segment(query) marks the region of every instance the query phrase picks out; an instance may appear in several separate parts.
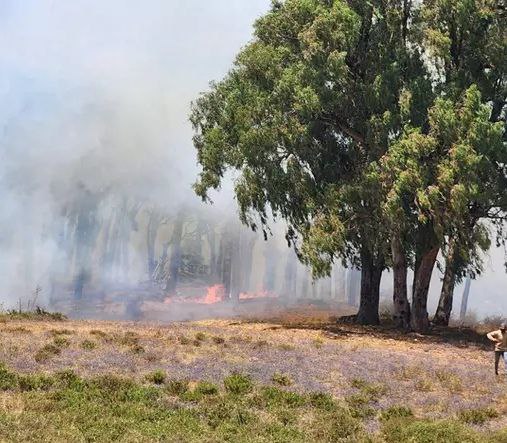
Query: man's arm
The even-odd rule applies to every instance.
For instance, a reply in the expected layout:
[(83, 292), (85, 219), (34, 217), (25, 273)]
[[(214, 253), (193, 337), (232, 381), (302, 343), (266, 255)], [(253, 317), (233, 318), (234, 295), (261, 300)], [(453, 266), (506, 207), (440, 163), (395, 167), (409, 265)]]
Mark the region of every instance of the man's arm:
[(489, 333), (488, 332), (487, 337), (488, 339), (496, 343), (500, 341), (500, 337), (499, 336), (498, 331), (494, 331)]

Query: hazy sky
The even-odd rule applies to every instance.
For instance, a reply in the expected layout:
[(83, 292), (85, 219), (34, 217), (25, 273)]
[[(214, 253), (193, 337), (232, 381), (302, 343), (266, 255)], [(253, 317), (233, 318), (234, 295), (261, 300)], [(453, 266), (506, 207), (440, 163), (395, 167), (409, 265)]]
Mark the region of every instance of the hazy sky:
[[(269, 7), (269, 0), (151, 0), (145, 1), (105, 0), (0, 0), (0, 122), (11, 131), (27, 116), (33, 126), (45, 120), (45, 125), (58, 124), (64, 138), (71, 129), (71, 119), (64, 124), (51, 118), (61, 118), (61, 111), (80, 113), (92, 108), (103, 110), (119, 102), (129, 113), (139, 111), (140, 123), (143, 113), (156, 113), (162, 124), (159, 140), (164, 142), (169, 150), (187, 150), (191, 148), (189, 126), (187, 122), (189, 103), (201, 91), (205, 90), (210, 80), (221, 78), (227, 71), (235, 54), (250, 39), (252, 22)], [(30, 132), (39, 134), (43, 129), (31, 126)]]

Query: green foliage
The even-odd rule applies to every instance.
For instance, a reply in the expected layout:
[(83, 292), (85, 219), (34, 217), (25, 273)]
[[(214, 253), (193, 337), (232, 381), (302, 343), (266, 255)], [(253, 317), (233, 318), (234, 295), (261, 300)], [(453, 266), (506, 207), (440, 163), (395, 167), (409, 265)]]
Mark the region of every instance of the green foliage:
[(394, 419), (404, 418), (409, 417), (413, 417), (414, 414), (410, 408), (405, 406), (392, 406), (387, 409), (382, 411), (380, 414), (380, 420), (383, 421)]
[(182, 335), (178, 337), (178, 339), (179, 343), (183, 345), (187, 345), (193, 342), (187, 337), (183, 335)]
[(36, 307), (34, 311), (12, 310), (8, 310), (4, 312), (0, 312), (0, 320), (25, 320), (30, 321), (34, 320), (58, 322), (67, 320), (67, 318), (64, 314), (57, 312), (50, 312), (40, 307)]
[(92, 330), (91, 329), (90, 334), (95, 336), (101, 339), (106, 340), (109, 338), (108, 334), (105, 332), (101, 330)]
[(74, 331), (64, 328), (62, 329), (52, 329), (50, 332), (50, 334), (54, 336), (54, 337), (64, 335), (70, 335), (74, 334)]
[(166, 389), (168, 393), (175, 396), (179, 396), (187, 392), (189, 388), (189, 381), (187, 380), (182, 380), (170, 379), (166, 384)]
[(146, 380), (147, 380), (155, 384), (160, 385), (164, 384), (164, 383), (166, 379), (166, 373), (162, 370), (156, 370), (146, 375)]
[(206, 340), (207, 338), (206, 334), (203, 332), (197, 332), (195, 336), (195, 338), (197, 341), (201, 341), (201, 342)]
[[(315, 276), (328, 275), (333, 261), (338, 260), (382, 270), (391, 264), (390, 238), (399, 238), (408, 265), (419, 266), (424, 250), (456, 249), (451, 258), (456, 282), (467, 272), (474, 275), (482, 271), (481, 254), (491, 243), (485, 217), (497, 221), (497, 234), (503, 235), (500, 222), (507, 199), (504, 171), (507, 151), (503, 138), (507, 128), (503, 118), (507, 95), (507, 61), (506, 16), (494, 0), (441, 0), (418, 2), (367, 2), (290, 0), (274, 2), (270, 11), (256, 22), (253, 41), (240, 52), (230, 72), (192, 105), (191, 120), (195, 130), (194, 142), (202, 170), (194, 190), (206, 200), (210, 189), (218, 189), (227, 170), (238, 171), (235, 190), (242, 221), (254, 228), (266, 226), (271, 215), (284, 218), (288, 225), (287, 240), (297, 248), (301, 260), (312, 266)], [(420, 315), (425, 315), (427, 293), (422, 289)], [(372, 315), (360, 321), (375, 322), (379, 316)]]
[(55, 379), (54, 377), (38, 374), (31, 374), (27, 375), (19, 375), (17, 380), (19, 389), (23, 391), (43, 391), (48, 390), (53, 387), (55, 383)]
[(291, 377), (285, 374), (275, 372), (272, 377), (272, 381), (277, 384), (281, 386), (289, 386), (293, 384), (293, 381)]
[(461, 392), (463, 389), (461, 378), (450, 371), (446, 370), (438, 370), (435, 374), (438, 380), (442, 386), (452, 392)]
[[(194, 388), (193, 397), (185, 398), (188, 382), (168, 381), (165, 389), (143, 385), (133, 380), (115, 375), (106, 375), (89, 379), (81, 378), (69, 369), (51, 375), (14, 373), (0, 365), (0, 385), (3, 391), (2, 398), (14, 404), (22, 404), (24, 408), (13, 410), (7, 406), (0, 416), (0, 440), (13, 441), (174, 441), (199, 442), (203, 441), (274, 442), (366, 442), (377, 441), (386, 443), (497, 442), (504, 442), (505, 432), (501, 431), (494, 434), (478, 433), (460, 422), (419, 420), (411, 416), (410, 410), (403, 407), (393, 407), (381, 413), (381, 435), (367, 434), (361, 418), (325, 393), (298, 394), (271, 387), (256, 386), (239, 396), (228, 391), (220, 392), (215, 385), (205, 382), (198, 383)], [(168, 398), (169, 390), (175, 395), (181, 395), (181, 399)], [(365, 389), (365, 383), (357, 383), (358, 389)]]
[(6, 368), (4, 364), (0, 363), (0, 391), (4, 391), (13, 389), (18, 386), (17, 385), (17, 380), (18, 382), (17, 376)]
[(56, 336), (53, 341), (54, 345), (61, 348), (65, 348), (70, 346), (70, 340), (65, 337), (61, 336)]
[(219, 391), (217, 385), (211, 382), (207, 381), (199, 381), (196, 386), (192, 390), (188, 390), (184, 392), (180, 395), (180, 398), (185, 401), (192, 402), (198, 402), (202, 401), (205, 397), (209, 396), (213, 396), (217, 395)]
[(402, 418), (400, 419), (393, 419), (385, 421), (382, 428), (382, 434), (386, 443), (398, 443), (402, 442), (421, 443), (479, 443), (484, 440), (475, 432), (459, 423), (450, 421), (428, 421), (416, 420), (408, 418)]
[(36, 362), (41, 363), (46, 361), (55, 356), (60, 354), (62, 349), (58, 346), (54, 344), (50, 343), (45, 345), (40, 349), (38, 350), (34, 356)]
[(95, 341), (87, 340), (83, 340), (80, 345), (81, 348), (87, 350), (92, 350), (96, 348), (97, 348), (97, 344)]
[[(417, 54), (410, 50), (402, 34), (406, 31), (401, 2), (388, 6), (393, 11), (387, 14), (383, 1), (364, 2), (288, 0), (274, 5), (269, 13), (256, 22), (253, 41), (241, 51), (230, 74), (222, 81), (213, 85), (211, 91), (201, 96), (193, 106), (191, 118), (196, 134), (194, 141), (203, 170), (195, 187), (196, 192), (205, 199), (210, 188), (218, 188), (226, 169), (240, 170), (235, 190), (243, 221), (256, 228), (259, 220), (264, 226), (270, 213), (281, 216), (290, 224), (288, 239), (296, 241), (298, 236), (302, 239), (301, 258), (313, 266), (316, 275), (328, 274), (331, 261), (340, 256), (353, 260), (362, 246), (374, 253), (383, 248), (381, 215), (374, 181), (363, 175), (365, 168), (387, 150), (391, 134), (399, 132), (401, 123), (399, 101), (401, 93), (415, 97), (431, 97), (429, 81), (424, 80), (425, 69)], [(405, 100), (405, 109), (414, 115), (422, 103)], [(369, 218), (369, 224), (356, 223), (362, 217)]]
[(459, 414), (459, 419), (464, 422), (470, 424), (477, 424), (475, 425), (483, 424), (489, 420), (496, 418), (500, 415), (495, 409), (489, 408), (478, 408), (474, 409), (462, 410)]
[(238, 373), (234, 373), (224, 379), (224, 384), (226, 391), (236, 395), (243, 394), (247, 394), (253, 390), (253, 382), (250, 376)]
[(217, 336), (213, 336), (212, 339), (215, 344), (223, 344), (225, 343), (225, 339), (223, 337)]

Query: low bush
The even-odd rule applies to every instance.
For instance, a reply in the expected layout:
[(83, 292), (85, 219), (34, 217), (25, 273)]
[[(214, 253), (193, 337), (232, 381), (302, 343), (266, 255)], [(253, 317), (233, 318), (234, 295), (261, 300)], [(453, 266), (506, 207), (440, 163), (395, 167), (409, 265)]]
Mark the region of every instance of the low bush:
[(238, 373), (234, 373), (224, 379), (224, 384), (226, 391), (237, 395), (242, 394), (246, 394), (252, 391), (254, 385), (252, 380), (250, 376)]
[(80, 345), (81, 348), (87, 350), (92, 350), (96, 348), (97, 348), (97, 343), (93, 341), (89, 340), (83, 340)]
[(180, 380), (172, 379), (167, 382), (165, 386), (168, 393), (175, 396), (179, 396), (185, 393), (189, 390), (189, 381), (187, 380)]
[(413, 412), (409, 407), (403, 406), (391, 406), (381, 412), (379, 417), (381, 421), (389, 420), (395, 418), (404, 418), (413, 416)]
[(166, 375), (164, 371), (160, 370), (156, 370), (146, 375), (146, 380), (150, 382), (159, 385), (165, 384), (164, 383), (166, 379)]
[(483, 424), (486, 422), (499, 416), (498, 412), (492, 408), (488, 407), (480, 408), (473, 409), (463, 410), (459, 412), (458, 417), (461, 421), (470, 424), (477, 424), (475, 425)]
[(294, 383), (291, 377), (285, 374), (280, 374), (282, 373), (275, 372), (272, 377), (272, 381), (277, 384), (281, 386), (290, 386)]
[(41, 363), (42, 363), (61, 353), (61, 347), (58, 346), (52, 343), (51, 343), (44, 345), (42, 348), (37, 351), (34, 357), (36, 362)]

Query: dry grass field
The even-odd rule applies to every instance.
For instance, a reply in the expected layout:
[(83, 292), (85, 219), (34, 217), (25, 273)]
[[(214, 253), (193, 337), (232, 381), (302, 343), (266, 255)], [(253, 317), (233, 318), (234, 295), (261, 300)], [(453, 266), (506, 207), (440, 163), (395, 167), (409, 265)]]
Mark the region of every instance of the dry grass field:
[(418, 442), (507, 441), (507, 374), (497, 377), (493, 374), (492, 353), (480, 330), (435, 331), (431, 336), (401, 335), (387, 328), (377, 329), (362, 328), (329, 320), (329, 312), (314, 309), (293, 309), (258, 318), (211, 320), (163, 325), (146, 323), (57, 320), (49, 318), (21, 319), (3, 316), (0, 331), (0, 441), (333, 441)]

